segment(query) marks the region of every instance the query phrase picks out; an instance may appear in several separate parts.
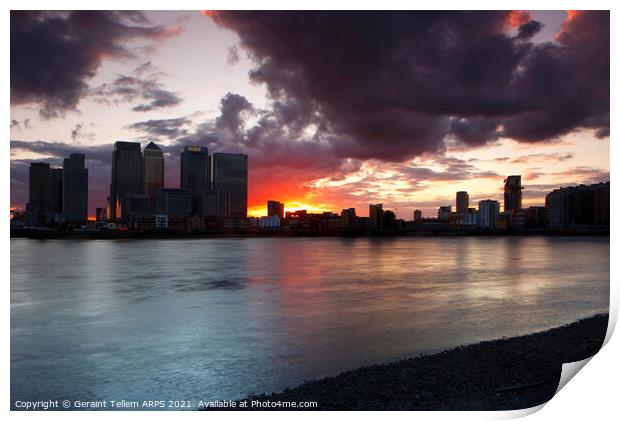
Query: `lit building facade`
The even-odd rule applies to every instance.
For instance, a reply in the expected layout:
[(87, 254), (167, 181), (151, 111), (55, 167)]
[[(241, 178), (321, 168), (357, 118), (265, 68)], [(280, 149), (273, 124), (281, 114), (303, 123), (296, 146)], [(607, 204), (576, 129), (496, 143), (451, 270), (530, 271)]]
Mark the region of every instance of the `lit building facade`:
[(114, 145), (112, 160), (111, 180), (109, 201), (110, 219), (114, 221), (124, 219), (122, 213), (123, 203), (125, 199), (125, 195), (132, 194), (144, 194), (144, 175), (142, 154), (140, 143), (132, 142), (117, 141)]
[(150, 142), (143, 150), (144, 174), (144, 182), (145, 184), (144, 191), (147, 196), (149, 208), (154, 210), (157, 197), (157, 191), (164, 187), (164, 156), (163, 152), (154, 142)]
[(479, 227), (484, 228), (493, 229), (497, 227), (499, 221), (499, 217), (500, 209), (499, 202), (494, 200), (484, 200), (479, 202)]

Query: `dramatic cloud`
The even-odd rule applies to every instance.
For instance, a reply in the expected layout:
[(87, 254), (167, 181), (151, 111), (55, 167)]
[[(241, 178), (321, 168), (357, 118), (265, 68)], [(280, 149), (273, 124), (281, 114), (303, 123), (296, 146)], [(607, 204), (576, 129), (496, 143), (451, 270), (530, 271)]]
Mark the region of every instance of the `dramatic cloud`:
[(517, 37), (524, 40), (532, 38), (535, 35), (543, 28), (544, 24), (534, 20), (532, 20), (526, 23), (525, 23), (519, 27)]
[[(134, 57), (129, 44), (136, 41), (161, 39), (178, 33), (178, 29), (152, 25), (141, 12), (87, 11), (58, 12), (24, 11), (11, 11), (11, 55), (10, 60), (11, 86), (11, 103), (15, 105), (26, 104), (37, 104), (40, 108), (40, 115), (44, 118), (59, 117), (67, 111), (76, 110), (79, 102), (88, 92), (88, 80), (93, 77), (104, 59), (110, 57), (121, 58)], [(153, 98), (154, 103), (161, 98)]]
[(159, 80), (161, 74), (152, 66), (150, 62), (146, 62), (137, 68), (129, 75), (119, 75), (113, 82), (104, 84), (90, 90), (90, 94), (95, 101), (102, 103), (109, 104), (129, 103), (142, 102), (131, 109), (134, 111), (150, 111), (156, 109), (176, 106), (182, 102), (182, 98), (177, 94), (166, 90), (163, 85)]
[(188, 129), (184, 128), (192, 123), (188, 118), (176, 118), (174, 119), (160, 119), (134, 123), (127, 127), (128, 129), (144, 133), (148, 136), (159, 138), (166, 138), (172, 140), (174, 140), (180, 137), (188, 134)]
[(339, 157), (401, 161), (428, 152), (442, 152), (448, 138), (467, 145), (480, 145), (504, 136), (522, 142), (547, 141), (581, 128), (594, 129), (599, 136), (608, 135), (609, 126), (609, 12), (581, 12), (566, 22), (554, 43), (533, 44), (530, 40), (543, 26), (526, 12), (483, 11), (479, 12), (257, 12), (222, 11), (209, 14), (216, 23), (237, 32), (243, 47), (257, 65), (249, 74), (253, 81), (265, 84), (272, 99), (285, 107), (293, 103), (299, 112), (280, 115), (288, 127), (314, 125), (317, 143), (326, 142)]
[[(73, 142), (75, 142), (81, 139), (92, 140), (96, 139), (95, 138), (95, 134), (96, 133), (85, 130), (84, 123), (78, 123), (71, 131), (71, 138)], [(92, 122), (91, 125), (89, 126), (92, 126)]]
[(31, 124), (30, 119), (26, 118), (21, 123), (20, 121), (15, 119), (11, 119), (10, 128), (12, 129), (14, 128), (19, 130), (20, 129), (25, 128), (23, 129), (28, 129), (33, 127)]

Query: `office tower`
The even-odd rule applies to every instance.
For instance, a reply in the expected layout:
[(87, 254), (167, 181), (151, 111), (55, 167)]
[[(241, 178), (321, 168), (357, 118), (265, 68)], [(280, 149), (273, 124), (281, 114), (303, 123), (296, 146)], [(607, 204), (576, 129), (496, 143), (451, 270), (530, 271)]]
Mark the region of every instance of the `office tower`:
[(29, 170), (29, 203), (45, 201), (47, 207), (51, 199), (50, 197), (51, 187), (51, 170), (48, 163), (31, 163)]
[(521, 175), (512, 175), (507, 177), (504, 181), (504, 212), (509, 212), (513, 210), (521, 210), (522, 206), (522, 194)]
[(164, 157), (163, 152), (154, 142), (150, 142), (143, 150), (144, 173), (144, 191), (148, 199), (148, 205), (150, 209), (155, 209), (156, 195), (158, 190), (164, 188)]
[(460, 191), (456, 193), (456, 213), (460, 215), (464, 215), (468, 213), (469, 201), (469, 196), (467, 192), (465, 191)]
[(192, 213), (196, 215), (205, 213), (202, 204), (204, 195), (209, 189), (209, 179), (208, 175), (209, 163), (208, 149), (197, 146), (187, 146), (181, 149), (181, 188), (190, 191), (192, 198)]
[(371, 228), (382, 228), (383, 213), (382, 204), (370, 204), (369, 207), (369, 224)]
[(63, 168), (51, 168), (50, 202), (50, 212), (52, 216), (52, 220), (59, 221), (59, 223), (62, 219), (63, 207)]
[(500, 209), (499, 202), (494, 200), (484, 200), (479, 202), (479, 223), (480, 227), (485, 228), (495, 228), (499, 220), (499, 211)]
[(344, 228), (353, 228), (357, 226), (357, 219), (356, 212), (355, 208), (346, 208), (348, 209), (343, 209), (341, 213), (341, 226)]
[(84, 154), (74, 153), (69, 156), (71, 157), (63, 159), (63, 211), (65, 222), (85, 222), (88, 218), (88, 171), (85, 167), (85, 158)]
[(422, 219), (422, 214), (421, 210), (417, 210), (416, 208), (413, 213), (413, 218), (414, 222)]
[(143, 163), (140, 143), (132, 142), (117, 141), (114, 145), (112, 160), (112, 169), (110, 191), (110, 220), (116, 220), (125, 219), (123, 214), (124, 196), (128, 194), (144, 194), (144, 176)]
[(284, 205), (282, 202), (276, 201), (268, 201), (267, 204), (267, 210), (268, 216), (272, 216), (277, 215), (281, 220), (284, 219)]
[(224, 217), (243, 218), (247, 217), (247, 199), (248, 177), (248, 156), (243, 154), (223, 153), (213, 153), (211, 160), (211, 176), (212, 188), (220, 203), (217, 216)]
[(49, 224), (50, 220), (50, 207), (52, 188), (52, 181), (51, 170), (48, 163), (31, 163), (29, 170), (29, 201), (26, 207), (26, 221), (27, 225), (36, 226), (43, 226)]
[(160, 215), (166, 215), (170, 218), (177, 217), (184, 217), (189, 216), (192, 212), (192, 195), (190, 191), (186, 189), (177, 189), (165, 188), (159, 190), (157, 194), (156, 212)]
[(450, 206), (440, 206), (438, 210), (438, 219), (441, 221), (447, 221), (451, 215), (452, 213), (452, 207)]

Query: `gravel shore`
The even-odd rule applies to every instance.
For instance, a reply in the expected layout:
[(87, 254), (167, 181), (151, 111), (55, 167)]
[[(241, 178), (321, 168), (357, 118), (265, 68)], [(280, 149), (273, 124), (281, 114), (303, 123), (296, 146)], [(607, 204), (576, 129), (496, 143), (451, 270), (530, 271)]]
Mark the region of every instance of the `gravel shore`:
[(491, 341), (460, 347), (433, 355), (426, 355), (382, 365), (368, 366), (343, 373), (337, 376), (309, 382), (282, 392), (248, 397), (246, 401), (286, 401), (290, 402), (315, 401), (319, 405), (313, 410), (504, 410), (528, 408), (546, 402), (552, 398), (559, 382), (562, 363), (576, 361), (592, 356), (600, 349), (606, 333), (608, 315), (597, 315), (568, 325), (525, 336)]

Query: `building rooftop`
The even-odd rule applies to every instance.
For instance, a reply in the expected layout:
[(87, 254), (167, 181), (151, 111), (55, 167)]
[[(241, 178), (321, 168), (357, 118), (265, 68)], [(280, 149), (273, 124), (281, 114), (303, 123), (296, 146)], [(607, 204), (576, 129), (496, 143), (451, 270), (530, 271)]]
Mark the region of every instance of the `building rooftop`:
[(145, 148), (145, 149), (156, 150), (161, 151), (161, 148), (155, 144), (155, 143), (151, 141)]

